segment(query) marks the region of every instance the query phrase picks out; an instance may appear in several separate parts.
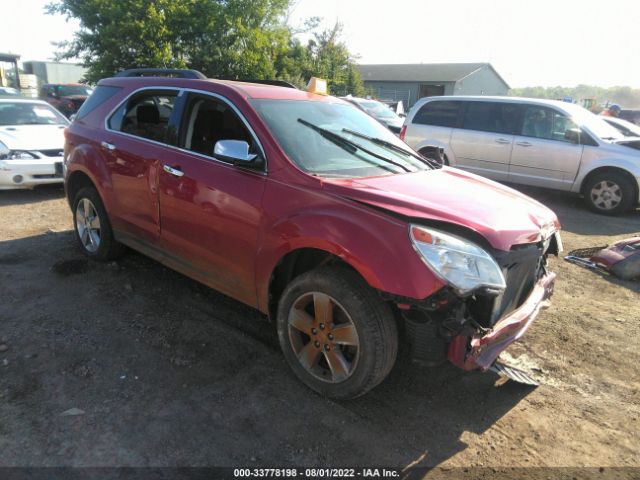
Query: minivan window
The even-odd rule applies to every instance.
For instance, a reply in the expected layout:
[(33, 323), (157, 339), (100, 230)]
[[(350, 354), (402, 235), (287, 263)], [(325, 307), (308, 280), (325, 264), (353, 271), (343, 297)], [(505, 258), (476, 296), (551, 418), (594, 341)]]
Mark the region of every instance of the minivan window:
[(455, 101), (431, 101), (422, 106), (415, 116), (412, 123), (446, 127), (455, 127), (457, 124), (458, 113), (460, 108), (461, 102)]
[(132, 135), (160, 142), (165, 142), (168, 129), (168, 124), (178, 92), (173, 90), (165, 92), (148, 92), (132, 97), (114, 112), (108, 122), (109, 128)]
[(525, 110), (522, 135), (526, 136), (557, 141), (572, 142), (566, 137), (566, 133), (571, 130), (579, 130), (579, 127), (567, 116), (560, 112), (553, 109), (539, 106), (527, 106)]
[(465, 107), (462, 124), (462, 128), (481, 131), (497, 133), (512, 134), (516, 133), (516, 129), (519, 121), (519, 108), (517, 104), (503, 102), (473, 101), (465, 103)]

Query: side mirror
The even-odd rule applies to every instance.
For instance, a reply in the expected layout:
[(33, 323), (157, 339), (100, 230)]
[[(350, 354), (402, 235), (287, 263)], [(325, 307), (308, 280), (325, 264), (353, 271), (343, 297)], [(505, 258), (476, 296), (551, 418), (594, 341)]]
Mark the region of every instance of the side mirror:
[(581, 132), (579, 129), (570, 129), (565, 132), (564, 136), (565, 140), (575, 144), (580, 144)]
[(249, 145), (246, 141), (236, 140), (221, 140), (216, 142), (214, 148), (214, 157), (215, 157), (221, 160), (230, 162), (235, 165), (248, 166), (257, 164), (258, 155), (249, 153)]

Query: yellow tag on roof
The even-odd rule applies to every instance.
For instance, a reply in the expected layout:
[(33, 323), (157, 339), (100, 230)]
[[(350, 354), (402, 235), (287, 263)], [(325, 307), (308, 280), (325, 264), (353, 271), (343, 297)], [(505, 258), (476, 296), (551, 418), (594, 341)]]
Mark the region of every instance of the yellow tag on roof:
[(327, 80), (315, 77), (311, 77), (307, 86), (307, 91), (311, 93), (322, 95), (328, 95)]

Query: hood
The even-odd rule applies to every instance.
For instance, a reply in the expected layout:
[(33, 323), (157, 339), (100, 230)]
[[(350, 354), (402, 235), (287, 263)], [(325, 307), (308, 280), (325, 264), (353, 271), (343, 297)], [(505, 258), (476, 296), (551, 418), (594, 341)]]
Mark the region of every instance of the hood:
[(13, 126), (0, 126), (0, 141), (4, 144), (11, 150), (26, 150), (33, 151), (55, 149), (60, 149), (64, 148), (64, 129), (67, 125), (17, 125)]
[[(640, 137), (625, 137), (625, 138), (614, 141), (613, 144), (628, 147), (635, 149), (640, 149)], [(627, 153), (629, 152), (624, 152)]]
[(496, 249), (507, 251), (514, 245), (536, 242), (542, 239), (541, 230), (548, 232), (551, 228), (558, 229), (560, 225), (554, 212), (538, 202), (514, 190), (487, 179), (456, 169), (445, 167), (440, 169), (413, 173), (355, 179), (341, 179), (325, 178), (323, 188), (328, 192), (412, 218), (440, 221), (461, 226), (475, 231), (482, 236)]
[(385, 118), (385, 119), (380, 118), (379, 120), (383, 123), (389, 127), (395, 127), (399, 129), (403, 126), (404, 120), (401, 118), (393, 119), (389, 119)]

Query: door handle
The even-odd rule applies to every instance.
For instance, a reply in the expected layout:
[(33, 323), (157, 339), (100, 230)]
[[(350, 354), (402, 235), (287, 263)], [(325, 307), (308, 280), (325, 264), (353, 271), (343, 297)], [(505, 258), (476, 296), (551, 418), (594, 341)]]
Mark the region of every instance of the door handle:
[(184, 172), (178, 168), (175, 168), (167, 165), (163, 165), (163, 170), (168, 173), (177, 177), (182, 177), (184, 174)]
[(101, 144), (102, 147), (110, 151), (114, 151), (116, 149), (115, 145), (105, 141), (102, 141)]
[(500, 144), (510, 144), (511, 142), (512, 141), (503, 138), (499, 138), (494, 141)]
[(533, 145), (529, 142), (523, 141), (525, 142), (516, 142), (517, 145), (525, 147), (529, 147)]

